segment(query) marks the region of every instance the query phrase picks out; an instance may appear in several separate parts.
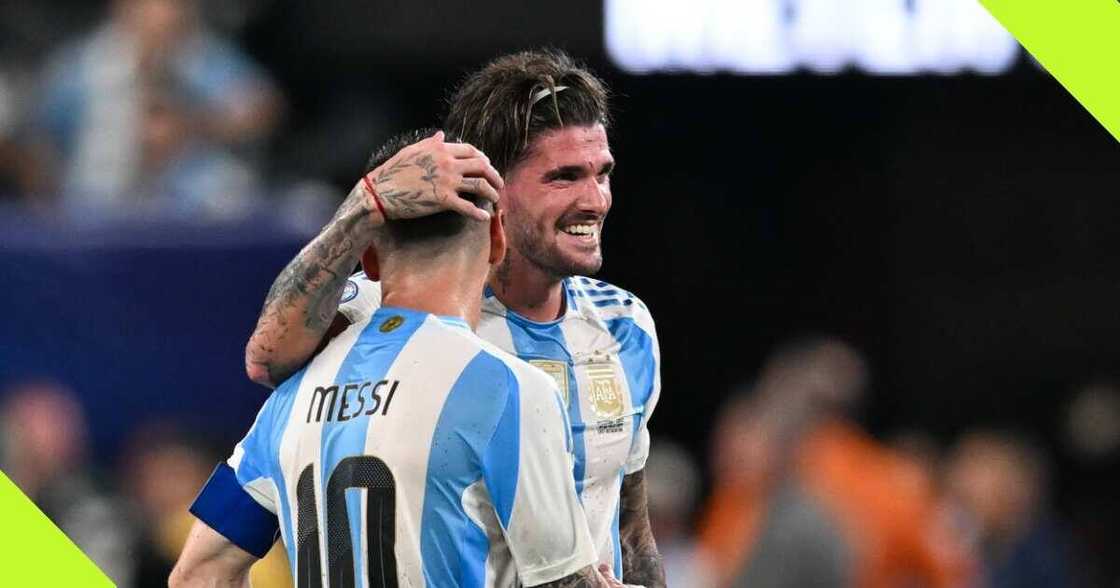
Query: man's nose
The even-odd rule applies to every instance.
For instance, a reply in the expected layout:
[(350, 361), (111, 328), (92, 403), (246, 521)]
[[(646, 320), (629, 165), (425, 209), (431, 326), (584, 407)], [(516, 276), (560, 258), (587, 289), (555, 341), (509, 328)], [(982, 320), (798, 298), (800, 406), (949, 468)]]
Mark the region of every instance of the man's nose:
[(603, 185), (593, 179), (585, 183), (581, 190), (579, 199), (577, 203), (580, 209), (588, 212), (592, 212), (596, 214), (603, 215), (608, 211), (611, 203), (611, 197), (609, 187)]

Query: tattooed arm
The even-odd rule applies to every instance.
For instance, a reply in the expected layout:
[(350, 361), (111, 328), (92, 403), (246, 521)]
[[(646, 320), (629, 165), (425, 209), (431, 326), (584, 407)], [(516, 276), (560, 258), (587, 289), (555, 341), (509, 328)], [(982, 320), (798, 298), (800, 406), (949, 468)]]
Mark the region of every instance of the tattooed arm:
[(416, 218), (451, 209), (479, 220), (489, 220), (489, 214), (458, 195), (462, 191), (496, 201), (502, 180), (485, 155), (470, 145), (445, 142), (441, 132), (403, 148), (356, 184), (331, 220), (321, 231), (283, 270), (270, 289), (254, 331), (247, 345), (245, 360), (247, 374), (253, 381), (273, 388), (300, 368), (327, 339), (328, 331), (337, 332), (346, 326), (346, 319), (337, 313), (339, 298), (347, 278), (372, 242), (374, 231), (386, 222), (366, 184), (367, 178), (389, 219)]
[(665, 574), (661, 556), (658, 551), (650, 524), (648, 513), (646, 484), (643, 469), (624, 477), (621, 492), (619, 537), (622, 549), (622, 559), (623, 577), (627, 584), (637, 584), (652, 588), (660, 588), (666, 586)]

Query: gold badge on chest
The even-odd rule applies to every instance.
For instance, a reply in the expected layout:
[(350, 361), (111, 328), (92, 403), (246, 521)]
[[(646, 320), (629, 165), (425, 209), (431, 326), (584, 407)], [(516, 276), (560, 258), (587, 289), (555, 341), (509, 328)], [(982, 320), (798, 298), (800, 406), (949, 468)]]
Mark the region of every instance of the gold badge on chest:
[(543, 371), (552, 377), (556, 382), (560, 392), (565, 408), (570, 404), (568, 366), (567, 362), (552, 360), (532, 359), (527, 362)]
[(612, 419), (621, 415), (623, 411), (623, 404), (622, 391), (618, 381), (614, 363), (607, 362), (588, 365), (585, 369), (589, 380), (588, 400), (596, 416), (602, 419)]

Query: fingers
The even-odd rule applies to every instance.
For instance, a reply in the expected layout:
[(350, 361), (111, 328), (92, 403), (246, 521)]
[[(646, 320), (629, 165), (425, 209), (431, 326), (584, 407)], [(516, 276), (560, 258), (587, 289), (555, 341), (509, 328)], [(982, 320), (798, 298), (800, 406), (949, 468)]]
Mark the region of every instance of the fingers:
[(450, 199), (446, 203), (448, 208), (475, 220), (482, 221), (489, 221), (491, 217), (490, 213), (475, 206), (471, 201), (456, 196)]
[(455, 163), (455, 170), (460, 175), (466, 177), (474, 177), (486, 180), (489, 185), (493, 186), (495, 191), (495, 197), (491, 199), (497, 202), (497, 191), (505, 187), (505, 181), (502, 180), (502, 175), (485, 159), (476, 158), (474, 159), (458, 159)]
[(445, 143), (444, 147), (449, 154), (458, 159), (465, 159), (481, 157), (485, 157), (482, 151), (467, 143)]
[(462, 193), (464, 192), (482, 197), (494, 203), (498, 202), (500, 197), (499, 192), (489, 183), (485, 179), (476, 177), (463, 177), (456, 189), (457, 192)]

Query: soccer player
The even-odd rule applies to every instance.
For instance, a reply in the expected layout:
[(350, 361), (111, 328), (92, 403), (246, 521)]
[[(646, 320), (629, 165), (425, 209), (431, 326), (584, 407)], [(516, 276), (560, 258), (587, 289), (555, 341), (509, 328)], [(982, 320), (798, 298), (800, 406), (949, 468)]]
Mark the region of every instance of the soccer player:
[[(609, 123), (607, 91), (602, 81), (561, 53), (534, 51), (500, 57), (466, 79), (452, 97), (445, 127), (484, 152), (494, 172), (464, 174), (431, 143), (419, 143), (397, 157), (402, 161), (430, 152), (427, 180), (406, 181), (390, 162), (370, 175), (370, 186), (356, 185), (342, 211), (370, 210), (374, 192), (397, 202), (402, 194), (445, 210), (456, 197), (444, 187), (458, 185), (477, 194), (488, 184), (499, 191), (508, 221), (509, 254), (490, 276), (478, 331), (483, 338), (541, 368), (556, 379), (569, 414), (574, 441), (576, 482), (601, 561), (610, 563), (615, 576), (635, 585), (664, 586), (664, 571), (649, 525), (643, 469), (649, 447), (648, 422), (659, 397), (659, 353), (653, 320), (645, 305), (629, 292), (590, 277), (602, 264), (600, 238), (612, 200), (610, 177), (614, 164), (606, 132)], [(345, 277), (375, 235), (341, 211), (342, 220), (333, 222), (294, 259), (275, 282), (246, 351), (246, 369), (253, 380), (270, 386), (308, 360), (322, 340), (343, 324), (362, 320), (381, 303), (378, 284), (360, 275), (348, 281)]]
[[(484, 285), (490, 266), (503, 258), (506, 247), (500, 214), (483, 224), (451, 211), (418, 219), (388, 222), (377, 234), (365, 265), (371, 277), (381, 277), (382, 307), (347, 326), (309, 364), (280, 385), (264, 404), (253, 426), (226, 463), (220, 464), (190, 510), (199, 517), (171, 579), (172, 586), (247, 584), (249, 564), (267, 552), (280, 530), (298, 587), (377, 586), (609, 586), (594, 567), (597, 558), (572, 477), (570, 429), (555, 382), (545, 374), (479, 338), (470, 328), (479, 321)], [(381, 161), (417, 138), (388, 145)], [(480, 198), (482, 208), (492, 210), (491, 202)]]

